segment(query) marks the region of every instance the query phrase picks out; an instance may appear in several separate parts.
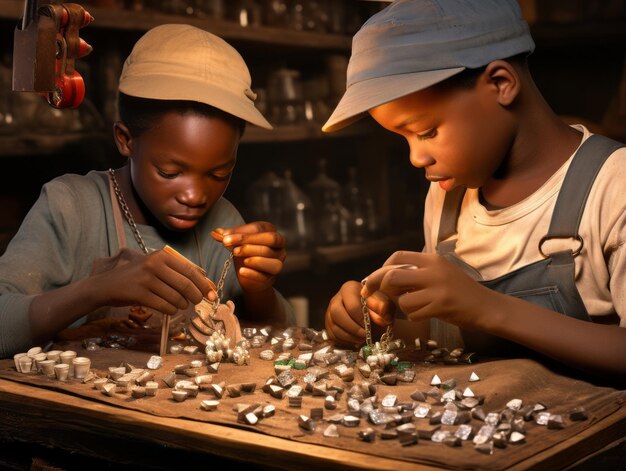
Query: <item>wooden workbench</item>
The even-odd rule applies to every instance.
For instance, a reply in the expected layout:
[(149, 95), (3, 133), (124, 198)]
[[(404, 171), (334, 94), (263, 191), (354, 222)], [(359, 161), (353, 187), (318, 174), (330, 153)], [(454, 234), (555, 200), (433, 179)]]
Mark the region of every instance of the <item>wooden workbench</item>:
[[(429, 390), (429, 382), (435, 372), (443, 378), (456, 377), (460, 388), (471, 371), (476, 371), (482, 380), (471, 384), (473, 391), (486, 396), (484, 410), (499, 410), (518, 391), (522, 399), (534, 402), (544, 399), (554, 413), (564, 414), (576, 404), (588, 407), (590, 418), (583, 422), (567, 422), (563, 430), (549, 430), (529, 422), (527, 443), (496, 450), (491, 456), (476, 452), (471, 441), (455, 448), (422, 440), (415, 446), (401, 447), (396, 440), (376, 440), (370, 444), (356, 439), (357, 430), (372, 425), (363, 420), (358, 429), (340, 428), (341, 439), (323, 438), (324, 422), (311, 434), (297, 427), (296, 419), (299, 414), (308, 415), (310, 407), (323, 407), (323, 398), (305, 397), (302, 409), (288, 408), (286, 399), (274, 399), (259, 389), (273, 371), (273, 363), (261, 361), (253, 348), (250, 366), (222, 365), (216, 380), (231, 383), (254, 380), (259, 386), (253, 394), (234, 398), (223, 397), (218, 412), (201, 411), (199, 401), (213, 398), (203, 392), (195, 399), (176, 404), (166, 388), (159, 390), (160, 403), (150, 399), (134, 400), (127, 396), (107, 397), (88, 384), (77, 382), (64, 383), (38, 375), (25, 375), (12, 371), (12, 360), (0, 360), (0, 447), (29, 443), (44, 449), (62, 450), (70, 456), (83, 456), (140, 469), (176, 469), (191, 465), (243, 462), (253, 469), (412, 469), (429, 470), (440, 469), (549, 470), (565, 468), (626, 437), (626, 391), (592, 384), (560, 375), (531, 360), (503, 360), (452, 366), (416, 364), (417, 376), (415, 382), (379, 387), (379, 398), (391, 393), (405, 401), (414, 389)], [(103, 349), (98, 352), (80, 352), (92, 358), (92, 368), (101, 374), (109, 365), (118, 366), (120, 356), (131, 358), (136, 366), (145, 366), (149, 353)], [(277, 416), (264, 419), (254, 426), (237, 423), (233, 404), (252, 402), (275, 403)], [(162, 376), (186, 358), (179, 355), (168, 358), (161, 370)], [(346, 412), (345, 393), (336, 411), (325, 411), (325, 418), (336, 412)], [(355, 383), (364, 381), (358, 374)]]

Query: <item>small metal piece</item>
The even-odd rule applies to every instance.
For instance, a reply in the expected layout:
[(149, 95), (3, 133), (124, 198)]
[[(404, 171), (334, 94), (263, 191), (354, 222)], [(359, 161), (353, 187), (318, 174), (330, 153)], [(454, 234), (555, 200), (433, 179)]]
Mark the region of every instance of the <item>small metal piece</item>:
[(144, 389), (145, 387), (146, 396), (148, 396), (152, 397), (156, 396), (158, 389), (158, 383), (154, 381), (149, 381), (145, 384)]
[(374, 442), (376, 434), (374, 429), (373, 429), (369, 427), (367, 428), (359, 431), (358, 434), (358, 438), (363, 441), (369, 443)]
[(202, 400), (200, 404), (201, 409), (207, 411), (211, 411), (216, 410), (220, 402), (216, 400)]
[(329, 438), (338, 438), (339, 436), (338, 430), (336, 425), (331, 423), (328, 426), (323, 432), (323, 436)]
[(163, 378), (163, 382), (170, 388), (174, 387), (176, 383), (176, 376), (175, 372), (170, 372), (167, 376)]
[(147, 363), (147, 368), (154, 370), (159, 369), (162, 365), (162, 357), (154, 355), (152, 356), (151, 356)]
[(172, 398), (177, 402), (182, 402), (186, 399), (188, 395), (187, 391), (183, 390), (172, 390)]
[(312, 419), (308, 417), (303, 415), (299, 415), (298, 418), (298, 423), (299, 427), (307, 431), (313, 431), (314, 427), (314, 423)]
[(343, 417), (342, 422), (344, 426), (349, 427), (357, 427), (360, 423), (360, 418), (352, 415), (347, 415)]
[(301, 408), (302, 404), (302, 396), (289, 396), (288, 399), (288, 403), (289, 407)]
[(557, 414), (550, 414), (547, 424), (546, 424), (548, 429), (560, 429), (564, 428), (565, 424), (561, 415)]
[(588, 419), (588, 415), (586, 410), (584, 407), (580, 406), (575, 408), (570, 411), (569, 415), (569, 419), (572, 421), (583, 421)]
[(314, 407), (316, 408), (311, 408), (310, 413), (310, 415), (311, 419), (316, 420), (322, 420), (324, 416), (324, 409), (320, 407)]
[(468, 387), (466, 387), (462, 394), (462, 395), (464, 398), (473, 397), (471, 398), (475, 397), (475, 396), (472, 390)]
[(270, 417), (275, 415), (275, 406), (271, 404), (270, 404), (263, 406), (262, 413), (262, 417), (265, 418)]
[(325, 397), (324, 407), (328, 410), (333, 410), (337, 408), (337, 403), (334, 397), (330, 395), (329, 395)]

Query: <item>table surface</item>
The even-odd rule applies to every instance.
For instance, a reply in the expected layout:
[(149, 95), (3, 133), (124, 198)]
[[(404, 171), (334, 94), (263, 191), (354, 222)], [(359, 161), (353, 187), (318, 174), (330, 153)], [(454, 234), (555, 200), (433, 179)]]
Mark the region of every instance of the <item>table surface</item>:
[[(141, 465), (147, 468), (159, 465), (143, 452), (146, 442), (205, 456), (209, 460), (215, 456), (236, 461), (245, 461), (270, 468), (301, 469), (305, 465), (311, 469), (331, 469), (438, 470), (443, 468), (378, 457), (368, 454), (328, 448), (312, 444), (298, 443), (295, 447), (293, 441), (226, 426), (177, 418), (158, 417), (144, 412), (126, 409), (25, 384), (0, 379), (0, 438), (4, 432), (13, 438), (62, 449), (116, 462)], [(584, 432), (508, 469), (513, 470), (538, 469), (559, 469), (599, 450), (626, 435), (626, 408), (617, 414), (598, 422)], [(128, 453), (128, 447), (119, 448), (119, 443), (128, 440), (132, 442), (137, 454)]]
[[(209, 422), (197, 408), (197, 420), (192, 411), (181, 416), (165, 416), (131, 402), (107, 400), (103, 395), (88, 397), (92, 393), (84, 389), (73, 391), (70, 384), (61, 390), (46, 384), (47, 378), (38, 379), (40, 385), (21, 379), (17, 373), (6, 374), (8, 360), (4, 360), (4, 374), (0, 370), (0, 442), (27, 442), (122, 464), (137, 465), (144, 469), (171, 469), (170, 458), (183, 465), (190, 460), (212, 463), (216, 460), (248, 463), (253, 468), (301, 469), (305, 466), (312, 469), (383, 469), (387, 470), (484, 469), (481, 465), (471, 466), (478, 454), (469, 443), (462, 450), (431, 443), (396, 449), (414, 454), (395, 458), (388, 453), (377, 453), (377, 447), (387, 447), (389, 442), (378, 439), (368, 448), (339, 448), (319, 442), (313, 443), (274, 434), (271, 429), (258, 431), (253, 428), (240, 426), (233, 419), (231, 424)], [(517, 461), (491, 461), (490, 469), (522, 470), (529, 469), (562, 469), (581, 460), (626, 437), (626, 391), (598, 388), (579, 381), (562, 380), (562, 384), (550, 378), (555, 385), (553, 395), (563, 394), (565, 389), (579, 388), (583, 397), (595, 397), (598, 404), (603, 403), (603, 397), (611, 396), (612, 410), (595, 417), (579, 429), (560, 438), (556, 438), (561, 431), (544, 430), (528, 433), (543, 442), (547, 438), (554, 441)], [(495, 377), (501, 374), (506, 382), (516, 375), (510, 371), (512, 363), (495, 361), (484, 365), (471, 366), (483, 375)], [(450, 462), (425, 459), (422, 463), (417, 452), (432, 450), (435, 444), (444, 453), (450, 453)], [(467, 453), (468, 463), (465, 467), (457, 465), (464, 462), (459, 453)], [(571, 392), (563, 401), (570, 402), (577, 396)], [(536, 391), (546, 391), (550, 388), (540, 384)], [(538, 384), (545, 380), (538, 377)], [(522, 451), (530, 448), (517, 448)]]

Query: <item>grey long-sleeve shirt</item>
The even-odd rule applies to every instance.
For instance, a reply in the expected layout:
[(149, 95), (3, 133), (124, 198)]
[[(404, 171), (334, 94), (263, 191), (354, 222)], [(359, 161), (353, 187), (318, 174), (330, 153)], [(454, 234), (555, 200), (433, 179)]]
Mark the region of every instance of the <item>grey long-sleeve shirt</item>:
[[(40, 293), (55, 289), (87, 277), (90, 273), (95, 259), (115, 255), (119, 249), (112, 208), (107, 172), (91, 171), (85, 176), (70, 174), (61, 176), (45, 184), (38, 199), (25, 218), (19, 230), (0, 259), (0, 359), (32, 347), (32, 341), (28, 310), (32, 298)], [(137, 225), (148, 248), (159, 249), (168, 244), (197, 264), (200, 252), (208, 278), (217, 281), (229, 252), (209, 235), (210, 231), (219, 227), (227, 228), (243, 224), (243, 218), (230, 202), (222, 197), (198, 224), (196, 231), (199, 243), (199, 251), (192, 231), (166, 238), (151, 226)], [(242, 291), (234, 270), (229, 270), (223, 289), (223, 299), (233, 299), (241, 295)], [(129, 227), (124, 223), (127, 247), (141, 251)], [(292, 309), (280, 295), (289, 320), (293, 319)], [(76, 326), (86, 321), (84, 317), (72, 325)]]

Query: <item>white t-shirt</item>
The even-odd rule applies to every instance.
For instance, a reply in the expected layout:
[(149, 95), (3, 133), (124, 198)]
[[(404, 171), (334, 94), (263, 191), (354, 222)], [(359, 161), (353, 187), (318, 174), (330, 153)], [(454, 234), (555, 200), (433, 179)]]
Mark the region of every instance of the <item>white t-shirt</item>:
[[(597, 176), (590, 192), (579, 228), (579, 233), (584, 242), (583, 250), (575, 259), (575, 283), (590, 316), (619, 315), (619, 326), (626, 328), (626, 149), (621, 147), (607, 159)], [(573, 155), (537, 191), (518, 203), (503, 209), (489, 211), (480, 203), (478, 189), (468, 189), (463, 200), (457, 224), (458, 237), (455, 254), (479, 271), (485, 281), (497, 278), (524, 266), (543, 259), (538, 247), (540, 239), (547, 234), (555, 203), (564, 178), (572, 160)], [(437, 184), (431, 184), (426, 200), (424, 224), (425, 236), (425, 252), (435, 252), (441, 214), (445, 193)], [(576, 124), (575, 128), (584, 133), (583, 141), (592, 134), (584, 127)], [(544, 244), (544, 252), (550, 252), (556, 249), (556, 245)]]

